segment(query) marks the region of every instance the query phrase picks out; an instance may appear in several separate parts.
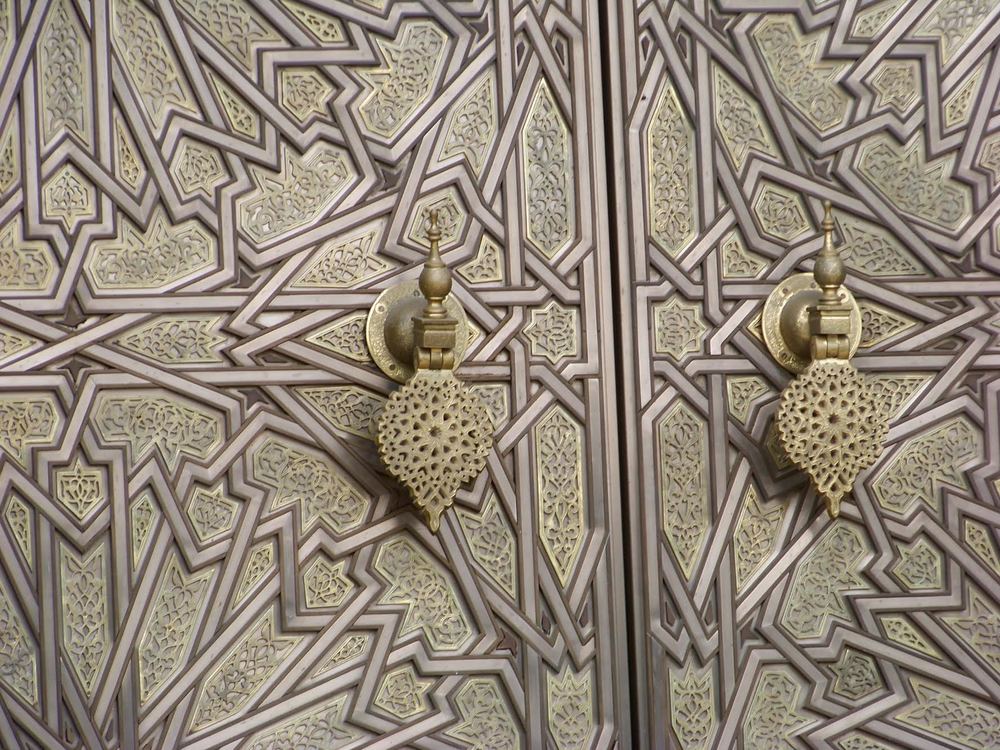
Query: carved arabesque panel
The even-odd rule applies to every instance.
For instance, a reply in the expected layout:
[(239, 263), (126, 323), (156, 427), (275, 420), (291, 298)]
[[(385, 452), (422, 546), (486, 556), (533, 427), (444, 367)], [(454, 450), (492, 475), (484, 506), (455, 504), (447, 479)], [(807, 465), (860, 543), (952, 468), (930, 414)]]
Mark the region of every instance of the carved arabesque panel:
[[(620, 0), (608, 42), (619, 222), (620, 288), (626, 289), (624, 416), (634, 488), (635, 592), (643, 592), (634, 637), (639, 658), (639, 741), (654, 747), (759, 750), (816, 747), (856, 750), (1000, 747), (998, 530), (1000, 526), (1000, 424), (997, 413), (1000, 300), (1000, 110), (997, 99), (1000, 3), (993, 0), (798, 2)], [(819, 247), (823, 199), (837, 207), (836, 233), (863, 316), (861, 349), (854, 361), (871, 378), (879, 403), (891, 420), (886, 450), (844, 498), (840, 520), (832, 521), (783, 452), (771, 426), (789, 375), (771, 359), (760, 338), (760, 307), (773, 286), (794, 271), (806, 271)], [(812, 398), (818, 414), (827, 395)]]
[[(0, 95), (0, 569), (0, 746), (150, 750), (195, 746), (293, 750), (366, 746), (438, 748), (605, 748), (629, 745), (613, 375), (597, 16), (594, 6), (527, 0), (395, 3), (377, 0), (57, 0), (35, 3), (0, 2), (0, 64), (9, 86)], [(415, 277), (425, 255), (424, 220), (432, 207), (441, 215), (443, 253), (475, 333), (461, 372), (496, 428), (485, 472), (463, 490), (432, 536), (378, 462), (371, 431), (394, 385), (375, 368), (363, 341), (364, 315), (382, 288)]]

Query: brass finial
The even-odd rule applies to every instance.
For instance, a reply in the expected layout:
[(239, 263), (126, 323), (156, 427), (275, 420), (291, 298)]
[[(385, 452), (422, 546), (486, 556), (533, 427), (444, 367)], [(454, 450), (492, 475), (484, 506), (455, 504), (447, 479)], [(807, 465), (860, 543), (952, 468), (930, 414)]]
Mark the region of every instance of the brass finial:
[(816, 282), (822, 290), (821, 305), (835, 305), (839, 304), (838, 288), (842, 285), (846, 277), (846, 269), (838, 251), (834, 248), (833, 239), (834, 224), (832, 202), (824, 201), (825, 214), (822, 224), (824, 235), (824, 244), (815, 261), (813, 273)]
[(421, 292), (427, 300), (427, 304), (423, 312), (424, 316), (431, 319), (441, 319), (447, 317), (447, 312), (443, 302), (450, 292), (452, 287), (452, 280), (450, 271), (442, 261), (439, 250), (439, 243), (442, 235), (438, 225), (438, 210), (431, 210), (429, 214), (429, 221), (430, 225), (426, 235), (430, 245), (429, 254), (419, 278), (419, 287)]

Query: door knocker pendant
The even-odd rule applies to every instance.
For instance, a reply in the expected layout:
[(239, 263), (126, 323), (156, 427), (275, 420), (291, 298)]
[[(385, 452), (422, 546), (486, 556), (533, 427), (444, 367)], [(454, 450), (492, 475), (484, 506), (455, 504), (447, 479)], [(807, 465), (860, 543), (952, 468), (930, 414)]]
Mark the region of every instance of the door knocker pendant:
[(810, 477), (813, 485), (824, 500), (830, 517), (838, 517), (842, 498), (850, 492), (859, 473), (873, 464), (881, 454), (888, 428), (887, 416), (868, 379), (849, 362), (860, 340), (860, 312), (854, 298), (842, 285), (846, 275), (844, 264), (833, 244), (832, 205), (825, 203), (824, 246), (817, 257), (812, 274), (799, 274), (781, 283), (766, 300), (764, 316), (765, 342), (778, 363), (798, 374), (782, 392), (776, 422), (779, 440), (790, 460)]
[[(439, 531), (442, 513), (452, 505), (459, 486), (475, 478), (484, 468), (492, 441), (493, 426), (487, 408), (452, 372), (468, 339), (464, 310), (450, 297), (451, 275), (439, 255), (440, 230), (437, 225), (437, 212), (431, 211), (428, 235), (430, 250), (415, 291), (411, 283), (386, 290), (379, 296), (367, 321), (366, 334), (374, 359), (388, 376), (406, 383), (391, 395), (378, 421), (377, 444), (379, 455), (389, 473), (404, 485), (433, 532)], [(404, 359), (408, 348), (412, 353), (409, 363)], [(415, 311), (414, 300), (423, 303)]]

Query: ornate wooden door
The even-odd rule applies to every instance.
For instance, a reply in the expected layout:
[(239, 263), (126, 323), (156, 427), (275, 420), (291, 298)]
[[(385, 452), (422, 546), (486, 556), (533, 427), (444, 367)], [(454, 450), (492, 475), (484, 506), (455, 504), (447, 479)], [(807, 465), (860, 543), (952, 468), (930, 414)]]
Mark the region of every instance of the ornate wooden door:
[[(621, 540), (598, 22), (594, 4), (491, 1), (295, 0), (3, 0), (0, 4), (0, 449), (0, 746), (6, 748), (279, 749), (629, 747)], [(393, 384), (372, 365), (362, 337), (366, 312), (382, 288), (415, 276), (426, 253), (423, 223), (432, 207), (441, 214), (444, 258), (456, 271), (455, 292), (476, 328), (461, 372), (491, 409), (497, 436), (486, 469), (433, 536), (382, 470), (371, 441), (374, 420)]]
[[(997, 548), (1000, 181), (1000, 5), (994, 0), (793, 2), (630, 0), (0, 0), (0, 748), (53, 749), (616, 748), (879, 750), (1000, 747), (1000, 552)], [(380, 466), (371, 437), (391, 383), (371, 362), (362, 329), (379, 291), (417, 275), (429, 210), (440, 214), (443, 252), (474, 328), (461, 374), (489, 407), (496, 433), (486, 468), (433, 535)], [(760, 307), (773, 286), (816, 253), (821, 200), (837, 205), (837, 234), (865, 317), (858, 366), (876, 381), (892, 424), (886, 449), (832, 522), (773, 438), (777, 395), (789, 379), (760, 342)]]
[[(632, 488), (636, 674), (637, 747), (880, 750), (1000, 747), (1000, 558), (998, 554), (998, 346), (1000, 159), (998, 3), (993, 0), (694, 2), (620, 0), (609, 18), (609, 74), (622, 301), (623, 423)], [(874, 379), (891, 420), (887, 447), (833, 522), (782, 453), (771, 429), (779, 392), (790, 379), (761, 341), (760, 316), (765, 296), (792, 271), (807, 269), (820, 244), (821, 201), (832, 200), (850, 287), (861, 302), (864, 329), (856, 365)]]

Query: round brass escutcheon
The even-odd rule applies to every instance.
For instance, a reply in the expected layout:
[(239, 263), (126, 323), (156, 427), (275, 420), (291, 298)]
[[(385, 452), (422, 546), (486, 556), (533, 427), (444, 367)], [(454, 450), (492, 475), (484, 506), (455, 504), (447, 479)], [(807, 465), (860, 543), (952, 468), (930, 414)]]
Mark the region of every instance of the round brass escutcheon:
[[(365, 335), (368, 348), (374, 361), (387, 376), (401, 383), (405, 382), (414, 374), (413, 351), (415, 343), (413, 317), (420, 315), (428, 302), (419, 289), (418, 281), (414, 280), (401, 283), (383, 291), (376, 300), (367, 317)], [(467, 315), (459, 302), (450, 294), (443, 300), (448, 314), (457, 321), (456, 334), (455, 360), (456, 366), (461, 362), (469, 343), (469, 328)]]
[[(812, 273), (802, 273), (788, 277), (775, 287), (766, 300), (762, 317), (762, 329), (765, 342), (774, 359), (789, 371), (796, 373), (802, 373), (811, 362), (810, 344), (809, 309), (819, 301), (821, 293)], [(858, 304), (849, 290), (842, 286), (837, 290), (841, 300), (851, 306), (850, 356), (854, 355), (860, 343), (861, 335), (861, 314)]]

